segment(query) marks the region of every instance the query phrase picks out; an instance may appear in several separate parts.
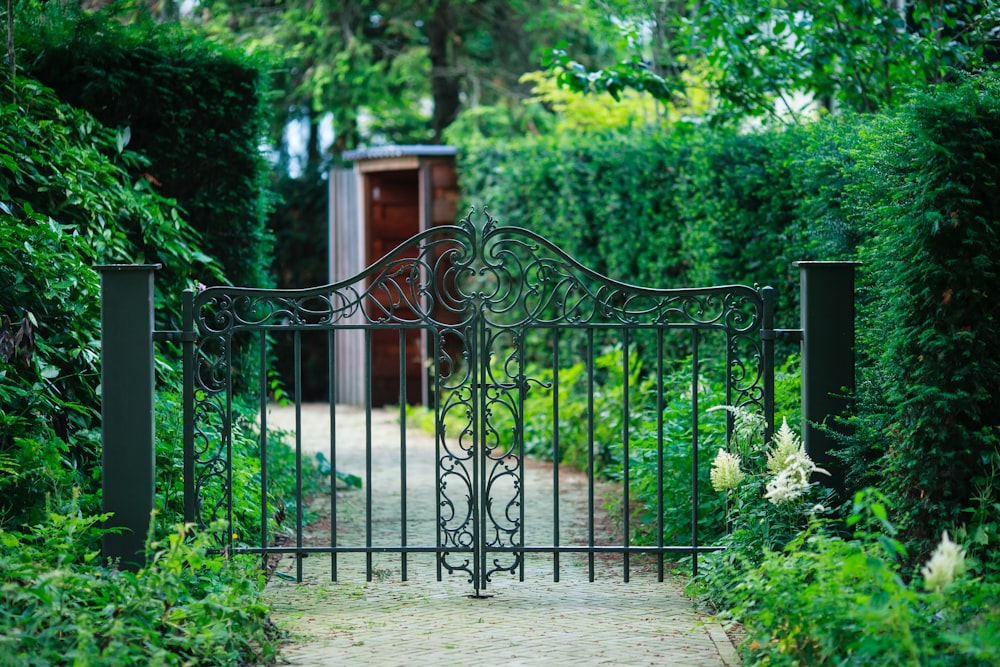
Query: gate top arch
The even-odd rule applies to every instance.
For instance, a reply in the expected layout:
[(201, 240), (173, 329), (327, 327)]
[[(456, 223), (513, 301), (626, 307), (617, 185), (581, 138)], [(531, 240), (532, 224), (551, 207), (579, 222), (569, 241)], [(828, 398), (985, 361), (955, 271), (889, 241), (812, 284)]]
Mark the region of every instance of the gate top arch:
[(759, 289), (741, 284), (695, 288), (652, 288), (620, 282), (584, 266), (543, 235), (521, 227), (501, 225), (484, 210), (479, 222), (474, 208), (459, 224), (437, 226), (420, 232), (357, 275), (334, 283), (306, 289), (267, 289), (223, 286), (207, 288), (194, 297), (195, 324), (202, 335), (227, 334), (237, 330), (283, 326), (324, 328), (352, 321), (374, 326), (426, 325), (460, 328), (476, 316), (502, 327), (609, 324), (642, 327), (684, 327), (723, 328), (738, 334), (759, 329), (764, 299)]

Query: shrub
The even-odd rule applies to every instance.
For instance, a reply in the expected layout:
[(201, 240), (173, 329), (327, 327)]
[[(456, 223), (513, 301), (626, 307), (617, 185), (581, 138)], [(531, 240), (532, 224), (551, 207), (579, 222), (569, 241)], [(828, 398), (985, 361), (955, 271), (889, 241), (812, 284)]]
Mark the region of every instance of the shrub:
[(527, 138), (520, 142), (486, 141), (464, 147), (459, 164), (463, 191), (469, 194), (474, 206), (484, 205), (503, 224), (527, 227), (557, 242), (569, 254), (589, 268), (625, 282), (655, 286), (681, 286), (689, 263), (681, 250), (681, 225), (670, 194), (677, 179), (680, 159), (679, 143), (673, 135), (650, 132), (622, 132)]
[[(117, 16), (116, 11), (130, 11), (129, 7), (112, 5), (98, 12), (87, 12), (74, 3), (39, 3), (34, 0), (17, 2), (16, 44), (21, 70), (54, 90), (62, 100), (93, 115), (100, 123), (119, 132), (121, 141), (147, 158), (146, 162), (129, 165), (131, 180), (178, 202), (189, 225), (202, 235), (202, 250), (221, 264), (226, 279), (240, 285), (266, 287), (273, 284), (269, 272), (274, 242), (265, 224), (271, 203), (267, 188), (268, 165), (259, 147), (267, 129), (264, 67), (241, 53), (221, 47), (179, 24), (157, 24), (144, 15)], [(222, 281), (222, 276), (197, 264), (185, 267), (188, 279), (211, 284)], [(143, 247), (150, 262), (163, 247), (151, 243)]]
[(736, 618), (743, 622), (746, 634), (739, 650), (748, 664), (789, 665), (877, 664), (882, 665), (996, 665), (1000, 655), (995, 638), (1000, 629), (1000, 585), (965, 576), (942, 588), (935, 588), (928, 564), (924, 576), (907, 584), (900, 570), (900, 556), (905, 552), (887, 518), (888, 509), (876, 493), (858, 493), (848, 523), (857, 529), (852, 539), (839, 535), (827, 524), (816, 520), (781, 550), (763, 550), (759, 564), (730, 577), (718, 572), (718, 584), (724, 584)]
[[(201, 267), (212, 272), (216, 266), (197, 250), (197, 237), (179, 216), (176, 206), (129, 177), (126, 165), (143, 163), (141, 157), (122, 148), (119, 133), (104, 128), (90, 116), (59, 102), (52, 91), (30, 80), (21, 79), (0, 88), (11, 99), (0, 106), (0, 193), (0, 283), (9, 286), (0, 292), (0, 398), (4, 407), (0, 419), (0, 458), (12, 474), (0, 477), (0, 523), (15, 526), (40, 519), (45, 497), (82, 484), (86, 506), (96, 486), (99, 456), (99, 280), (93, 266), (104, 263), (160, 260), (173, 269), (164, 272), (174, 296), (160, 298), (164, 313), (177, 312), (183, 279), (179, 268)], [(156, 247), (156, 255), (146, 255), (143, 248)], [(11, 344), (20, 331), (18, 350)]]
[(685, 158), (677, 167), (680, 175), (676, 189), (659, 194), (673, 199), (682, 223), (682, 252), (690, 263), (686, 279), (697, 286), (724, 284), (770, 285), (776, 288), (776, 313), (794, 323), (798, 307), (797, 275), (793, 261), (809, 259), (794, 234), (795, 204), (799, 195), (792, 186), (793, 172), (789, 157), (801, 153), (807, 133), (792, 130), (745, 133), (721, 130), (690, 132), (685, 138)]
[(95, 526), (107, 516), (85, 517), (72, 508), (65, 514), (53, 513), (26, 532), (0, 530), (0, 566), (5, 574), (0, 590), (0, 665), (37, 666), (57, 664), (116, 665), (128, 664), (225, 665), (274, 660), (276, 633), (258, 596), (264, 579), (242, 560), (207, 554), (222, 527), (193, 535), (189, 527), (179, 525), (162, 541), (149, 544), (150, 563), (135, 574), (101, 564), (97, 545), (102, 531)]
[(863, 343), (878, 364), (864, 376), (871, 388), (873, 413), (859, 419), (872, 447), (882, 455), (877, 467), (885, 482), (884, 490), (899, 513), (899, 526), (908, 540), (916, 540), (913, 556), (920, 560), (932, 546), (939, 526), (960, 526), (979, 493), (989, 492), (988, 505), (1000, 502), (995, 482), (1000, 460), (1000, 358), (1000, 308), (995, 296), (1000, 293), (1000, 274), (995, 261), (1000, 254), (1000, 165), (1000, 80), (987, 76), (958, 85), (946, 85), (916, 95), (897, 115), (875, 122), (859, 165), (872, 176), (858, 187), (857, 200), (866, 205), (869, 236), (862, 253), (870, 286), (879, 293), (868, 302), (863, 323)]
[(719, 542), (726, 550), (705, 557), (705, 566), (697, 580), (704, 583), (707, 598), (720, 609), (729, 609), (736, 603), (731, 586), (759, 566), (769, 552), (782, 549), (800, 536), (811, 518), (830, 512), (831, 491), (812, 481), (815, 473), (823, 473), (805, 453), (803, 444), (784, 418), (771, 442), (763, 442), (764, 424), (760, 416), (741, 409), (727, 408), (734, 420), (732, 440), (718, 449), (711, 464), (712, 493), (725, 502), (727, 533)]

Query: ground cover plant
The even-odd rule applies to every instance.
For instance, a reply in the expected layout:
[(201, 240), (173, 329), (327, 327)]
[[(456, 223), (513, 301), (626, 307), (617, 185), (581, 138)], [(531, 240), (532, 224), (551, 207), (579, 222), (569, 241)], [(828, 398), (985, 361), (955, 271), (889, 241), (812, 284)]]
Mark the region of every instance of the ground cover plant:
[(4, 574), (0, 590), (0, 665), (35, 666), (62, 664), (101, 665), (144, 664), (175, 665), (229, 665), (274, 660), (278, 636), (258, 595), (263, 576), (252, 561), (224, 557), (211, 552), (225, 526), (195, 533), (192, 526), (177, 525), (148, 544), (149, 562), (136, 572), (120, 570), (112, 564), (103, 564), (99, 550), (100, 524), (108, 515), (85, 515), (73, 504), (19, 530), (0, 530), (0, 565)]

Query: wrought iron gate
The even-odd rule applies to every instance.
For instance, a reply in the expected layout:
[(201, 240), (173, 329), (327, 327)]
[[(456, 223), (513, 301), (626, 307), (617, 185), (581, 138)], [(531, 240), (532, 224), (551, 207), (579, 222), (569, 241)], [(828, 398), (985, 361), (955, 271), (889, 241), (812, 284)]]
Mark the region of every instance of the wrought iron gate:
[[(471, 213), (460, 225), (429, 228), (351, 280), (306, 290), (267, 290), (218, 286), (186, 295), (183, 339), (185, 348), (185, 510), (188, 521), (206, 524), (221, 518), (232, 522), (233, 467), (231, 463), (233, 404), (243, 387), (256, 385), (260, 402), (262, 504), (259, 536), (228, 541), (230, 551), (261, 554), (289, 553), (301, 556), (328, 552), (336, 565), (336, 554), (365, 552), (371, 577), (371, 553), (400, 552), (405, 576), (408, 554), (434, 553), (439, 573), (460, 573), (480, 592), (499, 572), (523, 575), (526, 553), (552, 553), (557, 578), (559, 554), (576, 553), (589, 559), (591, 579), (597, 553), (622, 554), (626, 580), (632, 554), (650, 554), (658, 558), (661, 578), (664, 554), (698, 554), (716, 548), (699, 537), (699, 449), (699, 424), (704, 376), (714, 372), (726, 388), (722, 403), (759, 411), (773, 423), (773, 335), (773, 297), (770, 289), (735, 285), (697, 289), (649, 289), (613, 281), (579, 264), (543, 237), (521, 228), (500, 226), (486, 214), (481, 222)], [(331, 405), (337, 401), (336, 386), (346, 364), (354, 364), (366, 387), (365, 410), (372, 410), (373, 353), (378, 340), (388, 340), (398, 377), (400, 404), (411, 399), (415, 373), (436, 421), (436, 541), (432, 544), (407, 544), (405, 494), (400, 545), (338, 544), (335, 531), (328, 546), (303, 545), (302, 511), (296, 512), (297, 536), (293, 544), (275, 545), (270, 521), (277, 510), (268, 500), (267, 437), (269, 341), (279, 331), (293, 336), (295, 390), (301, 386), (301, 336), (325, 336)], [(619, 544), (604, 544), (593, 534), (594, 497), (591, 485), (588, 536), (580, 543), (559, 539), (559, 477), (554, 478), (555, 533), (544, 544), (525, 541), (524, 456), (528, 437), (545, 440), (556, 460), (568, 446), (586, 454), (585, 468), (592, 484), (603, 454), (613, 448), (621, 458), (623, 533)], [(692, 405), (689, 433), (691, 530), (682, 544), (664, 539), (662, 490), (651, 544), (635, 545), (631, 537), (630, 467), (639, 446), (633, 431), (635, 406), (642, 403), (656, 426), (646, 445), (658, 461), (656, 484), (664, 488), (663, 449), (674, 445), (663, 422), (664, 402), (682, 393)], [(569, 416), (560, 410), (566, 391), (586, 393), (587, 410)], [(604, 375), (620, 373), (622, 386), (613, 399), (595, 395)], [(540, 396), (545, 397), (547, 432), (538, 436), (535, 420)], [(689, 379), (681, 388), (664, 382), (682, 366)], [(598, 441), (607, 429), (614, 422), (615, 441)], [(732, 419), (723, 412), (727, 433), (731, 433)]]

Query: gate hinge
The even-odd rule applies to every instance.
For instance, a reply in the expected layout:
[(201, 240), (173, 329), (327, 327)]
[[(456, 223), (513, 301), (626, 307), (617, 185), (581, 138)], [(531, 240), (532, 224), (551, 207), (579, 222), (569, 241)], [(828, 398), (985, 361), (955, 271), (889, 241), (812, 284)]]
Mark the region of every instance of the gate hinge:
[(154, 342), (193, 342), (197, 340), (197, 333), (193, 331), (167, 330), (169, 331), (152, 331), (152, 338)]
[(784, 342), (803, 342), (803, 329), (762, 329), (760, 333), (762, 340), (774, 340)]

